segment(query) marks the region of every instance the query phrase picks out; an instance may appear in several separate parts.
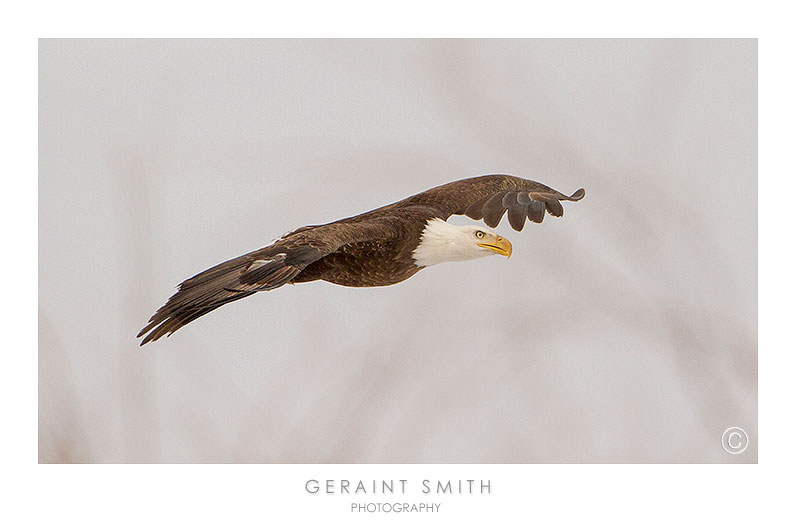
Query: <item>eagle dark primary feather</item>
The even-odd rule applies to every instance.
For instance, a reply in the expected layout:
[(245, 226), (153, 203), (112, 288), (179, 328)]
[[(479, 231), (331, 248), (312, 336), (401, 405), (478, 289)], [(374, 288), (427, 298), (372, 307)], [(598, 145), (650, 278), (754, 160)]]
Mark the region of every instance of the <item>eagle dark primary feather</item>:
[(170, 334), (190, 322), (225, 304), (248, 296), (260, 291), (272, 290), (284, 285), (298, 275), (306, 265), (322, 255), (320, 251), (307, 245), (294, 250), (289, 250), (273, 246), (227, 261), (209, 269), (179, 284), (178, 291), (153, 316), (147, 326), (139, 332), (138, 338), (148, 333), (141, 344), (156, 340), (165, 334)]
[(484, 222), (490, 227), (496, 227), (502, 218), (504, 213), (507, 209), (503, 204), (504, 192), (499, 192), (501, 193), (494, 194), (483, 206), (481, 215), (484, 217)]
[(532, 221), (536, 223), (540, 223), (543, 221), (545, 213), (545, 204), (542, 202), (537, 200), (533, 200), (527, 207), (528, 213), (528, 218)]
[[(527, 206), (518, 203), (508, 206), (507, 218), (512, 228), (517, 231), (521, 231), (523, 228), (526, 220), (527, 212)], [(507, 195), (512, 195), (515, 193), (510, 193)]]
[(186, 324), (226, 303), (251, 295), (255, 291), (231, 290), (240, 285), (238, 278), (249, 262), (247, 255), (222, 263), (184, 281), (178, 286), (178, 290), (150, 319), (149, 323), (138, 333), (138, 337), (146, 335), (140, 345), (156, 340), (166, 334), (170, 334)]
[(564, 211), (560, 201), (578, 201), (584, 197), (584, 188), (568, 196), (540, 183), (512, 176), (496, 174), (464, 179), (433, 188), (392, 204), (355, 216), (326, 224), (304, 226), (280, 238), (272, 245), (224, 262), (185, 280), (138, 334), (142, 345), (172, 333), (188, 323), (226, 304), (259, 292), (272, 290), (288, 284), (321, 280), (345, 286), (363, 287), (388, 286), (405, 280), (427, 266), (451, 260), (467, 260), (491, 254), (511, 255), (512, 248), (508, 241), (491, 231), (474, 226), (455, 226), (444, 222), (452, 215), (465, 215), (476, 220), (484, 219), (486, 225), (496, 228), (505, 212), (512, 229), (522, 231), (526, 218), (536, 223), (542, 222), (546, 211), (553, 216), (560, 217)]

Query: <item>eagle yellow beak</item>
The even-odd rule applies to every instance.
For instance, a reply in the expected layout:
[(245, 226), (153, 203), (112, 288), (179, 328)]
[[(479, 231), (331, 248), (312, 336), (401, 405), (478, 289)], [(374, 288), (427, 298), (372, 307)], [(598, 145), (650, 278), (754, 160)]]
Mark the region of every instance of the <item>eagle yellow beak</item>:
[(479, 242), (478, 245), (495, 253), (505, 256), (508, 258), (512, 255), (512, 245), (508, 240), (500, 236), (495, 237), (495, 238), (485, 242)]

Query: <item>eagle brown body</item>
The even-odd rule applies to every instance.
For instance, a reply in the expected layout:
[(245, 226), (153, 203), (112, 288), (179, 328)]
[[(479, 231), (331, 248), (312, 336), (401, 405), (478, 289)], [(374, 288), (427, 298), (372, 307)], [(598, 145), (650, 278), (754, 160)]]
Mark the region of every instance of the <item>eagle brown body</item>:
[(506, 211), (512, 228), (519, 232), (527, 219), (537, 223), (541, 222), (546, 211), (554, 216), (562, 216), (563, 210), (560, 200), (579, 201), (584, 195), (583, 188), (568, 196), (537, 182), (506, 175), (489, 175), (456, 181), (436, 187), (392, 204), (352, 217), (321, 225), (305, 226), (285, 235), (269, 246), (221, 263), (181, 283), (177, 292), (154, 315), (137, 336), (145, 336), (141, 345), (171, 333), (197, 318), (225, 304), (262, 291), (271, 290), (287, 284), (321, 280), (345, 286), (360, 287), (386, 286), (406, 280), (423, 268), (413, 256), (428, 222), (434, 219), (446, 220), (452, 215), (466, 215), (476, 220), (483, 219), (489, 227), (496, 227)]

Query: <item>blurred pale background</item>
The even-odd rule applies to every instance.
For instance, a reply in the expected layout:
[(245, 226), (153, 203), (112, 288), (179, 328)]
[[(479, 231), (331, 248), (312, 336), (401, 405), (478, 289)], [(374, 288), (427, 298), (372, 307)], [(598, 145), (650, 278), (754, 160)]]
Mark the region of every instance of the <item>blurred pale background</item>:
[[(753, 40), (308, 40), (121, 40), (42, 40), (39, 69), (39, 460), (48, 462), (757, 462), (757, 43)], [(140, 349), (135, 335), (181, 280), (226, 259), (257, 248), (296, 226), (344, 218), (455, 179), (498, 172), (539, 180), (566, 193), (586, 187), (584, 201), (565, 205), (565, 216), (515, 233), (504, 219), (498, 229), (513, 241), (514, 256), (435, 266), (394, 287), (355, 290), (319, 282), (279, 289), (224, 306), (165, 339)], [(720, 436), (727, 427), (741, 426), (751, 436), (748, 450), (736, 456), (722, 451)]]

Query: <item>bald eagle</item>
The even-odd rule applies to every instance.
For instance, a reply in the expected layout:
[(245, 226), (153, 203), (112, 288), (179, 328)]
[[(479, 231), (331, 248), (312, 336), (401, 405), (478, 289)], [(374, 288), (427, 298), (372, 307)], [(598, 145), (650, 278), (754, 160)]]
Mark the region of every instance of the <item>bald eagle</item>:
[(368, 212), (322, 225), (308, 225), (286, 234), (268, 246), (217, 265), (182, 282), (177, 291), (150, 319), (136, 337), (145, 336), (141, 345), (172, 333), (192, 321), (226, 304), (262, 291), (269, 291), (285, 285), (320, 280), (349, 287), (369, 287), (393, 285), (407, 279), (425, 267), (449, 261), (468, 260), (496, 254), (508, 257), (512, 254), (511, 242), (491, 230), (480, 226), (456, 226), (445, 221), (452, 215), (465, 215), (476, 220), (482, 219), (491, 228), (496, 227), (506, 211), (511, 228), (521, 232), (527, 218), (536, 223), (542, 222), (546, 211), (557, 218), (563, 215), (562, 200), (577, 201), (585, 197), (583, 188), (568, 196), (537, 182), (507, 175), (486, 175), (451, 182)]

